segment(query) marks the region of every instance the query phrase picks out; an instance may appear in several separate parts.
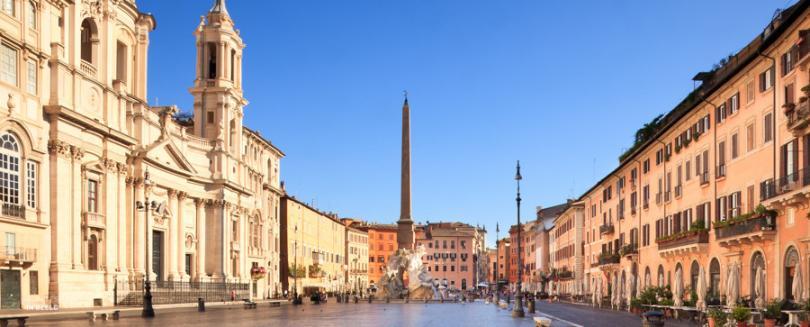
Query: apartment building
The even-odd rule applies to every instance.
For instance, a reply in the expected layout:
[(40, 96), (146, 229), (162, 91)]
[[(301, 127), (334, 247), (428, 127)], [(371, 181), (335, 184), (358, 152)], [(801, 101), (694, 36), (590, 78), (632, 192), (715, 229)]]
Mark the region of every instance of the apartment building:
[[(631, 279), (640, 281), (639, 286), (672, 285), (679, 274), (687, 289), (694, 288), (701, 268), (705, 269), (711, 300), (723, 294), (730, 271), (736, 270), (741, 296), (753, 296), (757, 270), (764, 271), (764, 299), (797, 297), (790, 288), (797, 270), (803, 269), (804, 285), (810, 285), (810, 253), (808, 247), (810, 228), (810, 201), (806, 196), (810, 190), (810, 63), (810, 18), (809, 1), (803, 0), (782, 11), (742, 50), (725, 59), (712, 71), (698, 73), (694, 78), (701, 84), (672, 110), (658, 121), (653, 121), (638, 142), (620, 158), (620, 165), (595, 184), (576, 201), (578, 210), (582, 209), (583, 221), (584, 241), (583, 249), (565, 250), (570, 237), (557, 238), (555, 251), (582, 255), (586, 279), (579, 281), (586, 293), (592, 292), (595, 282), (622, 288), (622, 292), (633, 292)], [(564, 260), (565, 265), (576, 265)]]
[(416, 246), (424, 246), (426, 253), (422, 259), (431, 277), (437, 282), (447, 285), (450, 289), (467, 290), (474, 290), (480, 281), (485, 281), (485, 275), (481, 276), (481, 270), (486, 269), (485, 250), (485, 233), (483, 229), (462, 223), (439, 222), (415, 226), (415, 232)]
[(369, 266), (368, 273), (368, 281), (370, 286), (377, 287), (376, 283), (380, 281), (386, 270), (388, 259), (397, 251), (397, 225), (393, 224), (385, 224), (363, 223), (354, 226), (359, 229), (368, 233), (368, 248), (369, 246), (368, 257)]

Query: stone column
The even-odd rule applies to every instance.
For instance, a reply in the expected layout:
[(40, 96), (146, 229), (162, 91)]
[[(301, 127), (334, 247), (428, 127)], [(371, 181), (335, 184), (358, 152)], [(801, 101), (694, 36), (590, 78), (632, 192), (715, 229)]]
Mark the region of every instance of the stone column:
[(73, 269), (82, 269), (84, 260), (84, 247), (85, 243), (82, 230), (82, 206), (77, 204), (83, 203), (85, 198), (83, 184), (84, 180), (81, 165), (84, 153), (82, 149), (75, 146), (71, 146), (72, 159), (71, 164), (72, 177), (71, 191), (74, 198), (79, 197), (78, 201), (70, 202), (74, 205), (70, 208), (69, 215), (73, 218), (71, 231), (73, 251)]
[[(145, 244), (146, 240), (145, 215), (143, 211), (136, 210), (133, 214), (132, 223), (132, 231), (133, 235), (132, 246), (132, 254), (133, 268), (136, 273), (141, 275), (145, 275)], [(131, 186), (135, 194), (134, 200), (141, 203), (146, 206), (144, 196), (146, 193), (142, 178), (138, 177), (132, 179), (132, 184)]]
[(205, 280), (207, 276), (206, 269), (206, 260), (205, 256), (206, 250), (206, 239), (208, 235), (206, 235), (205, 208), (205, 200), (201, 199), (195, 199), (196, 225), (196, 261), (195, 274), (194, 276), (197, 281), (201, 281)]
[(127, 231), (127, 227), (130, 215), (126, 212), (132, 205), (127, 189), (126, 180), (126, 165), (117, 162), (117, 169), (119, 200), (118, 210), (117, 214), (118, 220), (117, 242), (118, 246), (117, 253), (118, 251), (117, 268), (117, 272), (123, 272), (125, 266), (131, 268), (126, 261), (126, 253), (128, 250), (126, 249), (129, 239)]
[(177, 211), (178, 222), (177, 237), (177, 241), (178, 255), (177, 260), (178, 270), (182, 280), (189, 280), (190, 276), (186, 276), (185, 257), (186, 252), (185, 243), (185, 223), (184, 206), (187, 195), (185, 192), (178, 192)]
[(170, 188), (168, 191), (168, 203), (167, 203), (169, 210), (175, 215), (169, 219), (169, 225), (166, 235), (168, 239), (167, 245), (168, 253), (169, 280), (175, 281), (179, 280), (179, 275), (177, 263), (177, 258), (181, 249), (177, 247), (177, 230), (180, 229), (179, 224), (178, 197), (178, 191)]
[[(142, 224), (144, 229), (143, 238), (143, 242), (140, 247), (143, 251), (140, 256), (144, 262), (144, 267), (149, 280), (154, 281), (157, 276), (154, 272), (155, 268), (152, 264), (151, 259), (152, 261), (153, 224), (155, 213), (150, 207), (150, 203), (145, 203), (145, 211), (143, 218), (144, 223)], [(143, 188), (145, 194), (144, 198), (150, 202), (154, 200), (154, 195), (152, 192), (153, 185), (147, 185), (145, 184)]]

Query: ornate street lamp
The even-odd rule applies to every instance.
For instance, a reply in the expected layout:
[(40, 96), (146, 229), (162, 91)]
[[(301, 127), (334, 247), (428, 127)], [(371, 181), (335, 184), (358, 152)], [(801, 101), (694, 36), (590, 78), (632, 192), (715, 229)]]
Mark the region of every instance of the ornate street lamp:
[(516, 198), (517, 210), (517, 255), (518, 275), (517, 277), (515, 299), (512, 314), (513, 317), (524, 317), (525, 313), (522, 306), (522, 287), (521, 283), (523, 266), (522, 267), (521, 252), (521, 244), (522, 240), (521, 235), (520, 206), (521, 199), (520, 194), (520, 182), (522, 178), (520, 170), (519, 160), (517, 163), (515, 179), (517, 184), (517, 194)]
[[(144, 237), (145, 241), (145, 281), (143, 302), (142, 317), (147, 318), (155, 317), (155, 314), (152, 303), (151, 285), (150, 278), (149, 253), (148, 236), (149, 232), (148, 228), (149, 224), (149, 213), (152, 207), (149, 198), (148, 192), (145, 192), (145, 204), (136, 203), (136, 208), (143, 211), (145, 214), (145, 233)], [(144, 174), (144, 185), (147, 190), (149, 186), (151, 186), (152, 182), (149, 178), (148, 167)]]

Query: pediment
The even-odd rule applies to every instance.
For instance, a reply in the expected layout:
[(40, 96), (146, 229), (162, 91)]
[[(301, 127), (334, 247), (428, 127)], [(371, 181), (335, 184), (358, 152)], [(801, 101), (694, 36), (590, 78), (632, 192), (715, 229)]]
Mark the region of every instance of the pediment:
[(146, 152), (146, 157), (152, 161), (173, 170), (180, 171), (190, 175), (196, 174), (197, 172), (180, 150), (171, 140), (167, 140), (155, 144)]

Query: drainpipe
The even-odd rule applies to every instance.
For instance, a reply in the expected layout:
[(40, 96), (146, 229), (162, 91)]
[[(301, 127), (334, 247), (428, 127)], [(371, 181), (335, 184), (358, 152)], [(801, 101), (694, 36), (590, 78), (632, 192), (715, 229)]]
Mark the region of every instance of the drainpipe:
[[(713, 134), (713, 145), (714, 151), (713, 162), (715, 170), (717, 169), (717, 155), (718, 157), (717, 150), (717, 125), (716, 122)], [(717, 183), (716, 178), (713, 184), (713, 201), (712, 205), (716, 207), (717, 205)], [(706, 99), (704, 96), (701, 101), (713, 107), (714, 108), (713, 113), (716, 115), (718, 106), (711, 102)], [(706, 225), (707, 231), (711, 225), (711, 219), (707, 219)], [(712, 118), (710, 119), (709, 124), (711, 125)], [(719, 207), (714, 209), (719, 210)], [(715, 123), (716, 121), (716, 116), (715, 118)], [(718, 216), (714, 218), (719, 218)]]

